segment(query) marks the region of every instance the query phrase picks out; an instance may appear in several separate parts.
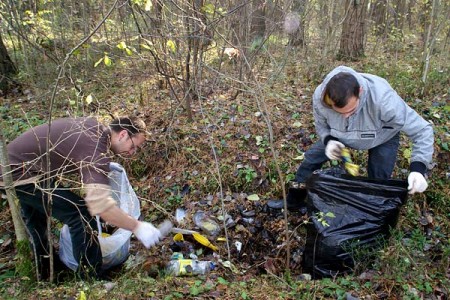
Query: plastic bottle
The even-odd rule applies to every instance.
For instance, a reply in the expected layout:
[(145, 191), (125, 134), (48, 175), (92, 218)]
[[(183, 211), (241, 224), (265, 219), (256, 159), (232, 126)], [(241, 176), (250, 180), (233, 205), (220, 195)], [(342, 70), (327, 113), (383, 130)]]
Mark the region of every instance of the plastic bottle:
[(220, 226), (209, 216), (204, 212), (202, 211), (198, 211), (194, 214), (193, 219), (195, 224), (205, 232), (209, 235), (213, 236), (217, 235), (220, 231)]
[(167, 267), (168, 273), (175, 276), (184, 276), (201, 275), (206, 274), (213, 270), (215, 266), (213, 262), (209, 261), (202, 261), (190, 259), (176, 259), (170, 261)]

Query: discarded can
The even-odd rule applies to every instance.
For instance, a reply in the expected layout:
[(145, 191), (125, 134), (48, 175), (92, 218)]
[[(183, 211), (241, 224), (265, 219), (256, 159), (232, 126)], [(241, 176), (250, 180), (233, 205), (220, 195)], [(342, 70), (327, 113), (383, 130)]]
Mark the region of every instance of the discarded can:
[(215, 268), (215, 264), (210, 261), (202, 261), (190, 259), (176, 259), (170, 261), (167, 267), (168, 273), (175, 276), (183, 276), (202, 275), (208, 273)]

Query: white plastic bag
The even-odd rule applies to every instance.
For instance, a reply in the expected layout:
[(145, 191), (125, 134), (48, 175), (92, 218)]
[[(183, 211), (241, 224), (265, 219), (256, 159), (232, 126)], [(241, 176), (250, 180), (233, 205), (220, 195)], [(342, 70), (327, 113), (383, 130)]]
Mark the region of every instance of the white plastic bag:
[[(132, 216), (133, 218), (138, 219), (140, 215), (140, 203), (128, 179), (125, 171), (121, 165), (116, 163), (111, 163), (110, 168), (109, 179), (112, 192), (112, 197), (117, 201), (120, 208)], [(104, 237), (102, 235), (99, 218), (97, 215), (97, 220), (99, 232), (98, 237), (102, 253), (103, 261), (102, 268), (107, 269), (122, 263), (127, 259), (129, 253), (131, 232), (122, 228), (118, 228), (112, 235)], [(68, 226), (64, 225), (61, 230), (60, 235), (60, 244), (59, 255), (62, 262), (70, 269), (75, 270), (78, 268), (78, 263), (73, 256), (72, 242), (70, 235), (70, 230)]]

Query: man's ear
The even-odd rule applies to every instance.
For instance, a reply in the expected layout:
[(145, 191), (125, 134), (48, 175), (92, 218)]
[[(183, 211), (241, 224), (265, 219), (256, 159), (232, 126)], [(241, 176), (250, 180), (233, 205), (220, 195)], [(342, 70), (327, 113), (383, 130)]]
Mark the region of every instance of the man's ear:
[(359, 97), (362, 95), (363, 91), (363, 87), (360, 87), (359, 90)]
[(128, 134), (129, 133), (125, 130), (121, 130), (119, 133), (119, 142), (122, 138), (126, 138), (126, 137)]

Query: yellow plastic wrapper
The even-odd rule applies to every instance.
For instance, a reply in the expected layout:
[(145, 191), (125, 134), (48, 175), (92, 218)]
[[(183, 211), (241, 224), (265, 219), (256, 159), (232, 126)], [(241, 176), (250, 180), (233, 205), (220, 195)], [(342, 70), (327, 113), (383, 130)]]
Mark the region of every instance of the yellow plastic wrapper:
[[(204, 246), (208, 247), (214, 251), (218, 251), (218, 248), (208, 240), (208, 238), (204, 236), (199, 233), (195, 232), (193, 232), (192, 235), (193, 237), (196, 241)], [(184, 241), (184, 239), (183, 234), (179, 233), (177, 233), (173, 238), (174, 241), (177, 242)]]
[(342, 161), (344, 162), (344, 167), (347, 172), (351, 175), (354, 176), (358, 176), (359, 172), (359, 166), (355, 164), (352, 163), (351, 155), (349, 150), (348, 148), (344, 148), (341, 153), (342, 157)]
[(212, 249), (213, 251), (217, 251), (219, 249), (214, 245), (204, 236), (198, 233), (194, 233), (192, 234), (195, 240), (201, 244)]

